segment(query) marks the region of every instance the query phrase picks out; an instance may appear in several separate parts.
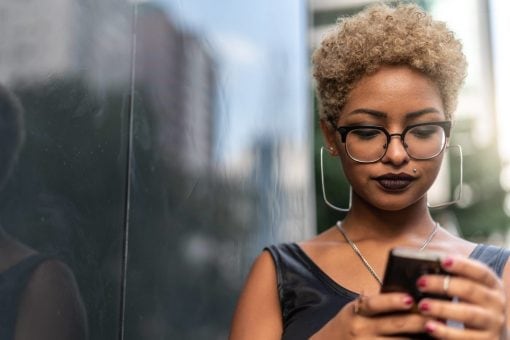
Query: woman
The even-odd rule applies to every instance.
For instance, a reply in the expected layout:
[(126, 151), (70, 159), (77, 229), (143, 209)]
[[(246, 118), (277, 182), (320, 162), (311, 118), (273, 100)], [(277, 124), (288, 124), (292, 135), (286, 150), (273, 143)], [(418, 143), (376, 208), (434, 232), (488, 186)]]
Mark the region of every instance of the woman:
[[(510, 252), (502, 249), (475, 244), (454, 236), (438, 225), (428, 211), (427, 194), (439, 171), (449, 136), (452, 117), (459, 89), (465, 76), (466, 64), (460, 43), (447, 28), (414, 5), (401, 5), (393, 8), (378, 4), (339, 24), (324, 40), (313, 56), (314, 71), (321, 108), (321, 125), (329, 154), (341, 160), (343, 170), (352, 188), (352, 204), (343, 221), (310, 240), (295, 244), (283, 244), (269, 247), (256, 259), (241, 296), (234, 318), (230, 339), (329, 339), (384, 338), (405, 334), (411, 337), (427, 337), (446, 339), (504, 339), (509, 320), (506, 314), (510, 289), (510, 267), (506, 264)], [(421, 292), (448, 296), (449, 300), (426, 298), (416, 301), (407, 293), (380, 293), (381, 281), (390, 249), (400, 246), (438, 251), (448, 254), (442, 261), (442, 267), (449, 275), (423, 275), (414, 283)]]
[[(0, 340), (29, 340), (33, 339), (42, 340), (83, 340), (87, 338), (87, 326), (86, 313), (74, 275), (68, 267), (63, 262), (40, 253), (8, 235), (0, 223)], [(12, 171), (23, 143), (25, 132), (23, 117), (23, 108), (17, 97), (1, 84), (0, 86), (0, 191), (2, 190)]]

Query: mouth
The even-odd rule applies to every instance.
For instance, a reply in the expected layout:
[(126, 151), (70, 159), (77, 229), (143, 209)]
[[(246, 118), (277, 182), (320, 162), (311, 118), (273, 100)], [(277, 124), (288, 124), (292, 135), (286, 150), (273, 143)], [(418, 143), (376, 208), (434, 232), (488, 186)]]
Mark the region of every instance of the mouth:
[(389, 173), (384, 175), (374, 178), (380, 185), (384, 189), (388, 191), (402, 191), (406, 189), (416, 178), (412, 176), (405, 173), (395, 174)]

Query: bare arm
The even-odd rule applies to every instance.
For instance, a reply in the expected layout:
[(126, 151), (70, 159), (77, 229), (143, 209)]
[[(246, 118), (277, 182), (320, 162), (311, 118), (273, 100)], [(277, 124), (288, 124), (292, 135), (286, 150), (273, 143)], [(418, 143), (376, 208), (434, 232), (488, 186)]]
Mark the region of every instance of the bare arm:
[(39, 265), (32, 275), (30, 279), (20, 302), (18, 316), (16, 324), (15, 340), (86, 340), (87, 334), (86, 315), (74, 277), (69, 268), (60, 261), (48, 260)]
[(510, 261), (507, 261), (504, 270), (502, 277), (503, 285), (505, 293), (506, 299), (506, 326), (505, 333), (503, 337), (505, 339), (510, 339)]
[(277, 283), (275, 267), (271, 255), (265, 250), (255, 261), (252, 267), (240, 297), (238, 303), (234, 316), (229, 339), (234, 340), (263, 339), (268, 340), (277, 339), (281, 339), (282, 331), (282, 318), (277, 289)]

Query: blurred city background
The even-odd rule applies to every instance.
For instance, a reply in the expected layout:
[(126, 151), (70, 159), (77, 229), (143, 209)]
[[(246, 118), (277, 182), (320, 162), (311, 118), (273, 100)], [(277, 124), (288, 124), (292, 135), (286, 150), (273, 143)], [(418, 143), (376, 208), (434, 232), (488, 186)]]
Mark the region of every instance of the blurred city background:
[[(238, 295), (254, 257), (268, 244), (305, 239), (330, 226), (343, 216), (327, 208), (322, 200), (317, 164), (322, 138), (319, 132), (309, 57), (324, 33), (341, 17), (357, 12), (372, 1), (348, 0), (261, 0), (254, 2), (231, 0), (165, 0), (143, 1), (113, 0), (34, 0), (12, 1), (0, 0), (0, 82), (16, 93), (24, 106), (26, 140), (18, 163), (0, 198), (1, 224), (10, 235), (41, 252), (62, 259), (74, 273), (88, 314), (89, 339), (225, 339)], [(510, 53), (504, 34), (510, 31), (508, 16), (510, 8), (504, 0), (425, 0), (416, 2), (445, 22), (462, 39), (469, 63), (469, 75), (456, 112), (453, 144), (461, 144), (464, 151), (464, 179), (460, 204), (432, 212), (445, 227), (471, 240), (507, 246), (510, 242), (510, 132), (510, 107), (504, 96), (509, 93)], [(430, 199), (436, 202), (449, 200), (459, 193), (459, 155), (452, 151)], [(337, 162), (331, 160), (325, 165), (329, 196), (340, 205), (346, 205), (348, 191)]]

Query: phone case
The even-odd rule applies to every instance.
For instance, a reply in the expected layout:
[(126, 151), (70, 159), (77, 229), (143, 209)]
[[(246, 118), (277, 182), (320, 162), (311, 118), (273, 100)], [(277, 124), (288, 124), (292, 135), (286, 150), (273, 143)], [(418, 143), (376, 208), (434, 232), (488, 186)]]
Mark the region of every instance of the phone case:
[(437, 298), (445, 298), (444, 296), (440, 296), (428, 294), (424, 294), (419, 291), (416, 283), (419, 277), (425, 274), (443, 274), (447, 273), (441, 267), (440, 262), (443, 254), (432, 252), (418, 251), (413, 249), (401, 248), (395, 248), (390, 253), (381, 289), (381, 292), (405, 292), (410, 294), (416, 302), (425, 296)]

